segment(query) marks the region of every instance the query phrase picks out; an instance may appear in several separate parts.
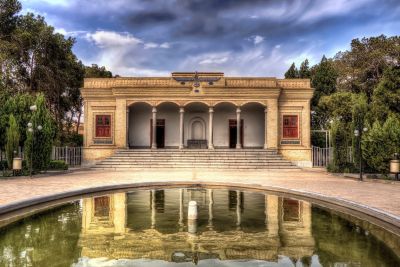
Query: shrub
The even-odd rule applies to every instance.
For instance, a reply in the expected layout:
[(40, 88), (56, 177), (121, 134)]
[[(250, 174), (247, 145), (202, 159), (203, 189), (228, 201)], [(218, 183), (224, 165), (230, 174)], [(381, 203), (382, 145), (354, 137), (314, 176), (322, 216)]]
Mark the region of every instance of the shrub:
[(9, 126), (6, 133), (7, 142), (6, 145), (6, 154), (8, 165), (8, 166), (11, 170), (13, 164), (14, 152), (19, 150), (18, 149), (20, 136), (19, 133), (17, 123), (14, 116), (11, 114), (9, 117)]
[[(49, 110), (45, 107), (45, 99), (43, 94), (39, 94), (35, 102), (37, 109), (33, 114), (31, 118), (31, 122), (33, 125), (34, 133), (27, 131), (27, 138), (25, 142), (25, 154), (27, 161), (28, 167), (32, 162), (33, 170), (38, 171), (47, 169), (50, 159), (55, 131), (55, 126), (54, 121), (51, 115)], [(42, 130), (38, 130), (38, 125), (42, 126)]]
[(333, 159), (331, 169), (339, 171), (343, 171), (343, 167), (348, 167), (348, 163), (347, 161), (348, 157), (347, 152), (348, 154), (349, 139), (350, 139), (346, 125), (348, 125), (338, 120), (332, 124), (332, 137), (333, 155)]
[(48, 166), (48, 170), (68, 170), (68, 163), (67, 165), (64, 161), (60, 160), (53, 160), (52, 162), (51, 160)]
[(378, 121), (373, 124), (372, 129), (366, 133), (363, 137), (362, 142), (363, 157), (368, 164), (372, 168), (380, 173), (388, 173), (389, 169), (389, 162), (392, 157), (394, 153), (400, 153), (400, 119), (398, 116), (391, 114), (382, 126)]

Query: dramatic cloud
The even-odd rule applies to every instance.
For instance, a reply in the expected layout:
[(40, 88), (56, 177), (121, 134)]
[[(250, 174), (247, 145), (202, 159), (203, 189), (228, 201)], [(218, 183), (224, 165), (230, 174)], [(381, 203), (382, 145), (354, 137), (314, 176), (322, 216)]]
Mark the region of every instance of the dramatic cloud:
[(352, 39), (384, 34), (389, 35), (400, 35), (400, 3), (396, 0), (324, 0), (254, 0), (250, 1), (240, 0), (128, 0), (55, 0), (24, 0), (23, 5), (23, 12), (31, 12), (45, 16), (47, 21), (54, 26), (57, 32), (76, 38), (75, 54), (86, 64), (94, 63), (105, 66), (116, 74), (125, 75), (141, 75), (145, 76), (166, 75), (173, 71), (221, 71), (229, 75), (262, 76), (282, 76), (293, 61), (298, 65), (307, 57), (313, 65), (318, 62), (323, 55), (332, 56), (337, 52), (348, 48)]

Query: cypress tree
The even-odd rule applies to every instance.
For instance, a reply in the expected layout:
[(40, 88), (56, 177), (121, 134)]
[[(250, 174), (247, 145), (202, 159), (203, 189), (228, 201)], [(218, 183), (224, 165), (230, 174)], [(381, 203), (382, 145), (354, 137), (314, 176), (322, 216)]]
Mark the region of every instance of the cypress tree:
[(309, 63), (308, 59), (304, 59), (306, 60), (302, 62), (299, 70), (299, 78), (304, 78), (302, 79), (310, 78), (311, 76), (311, 72), (309, 67)]
[(9, 119), (9, 126), (7, 130), (6, 136), (7, 140), (6, 147), (6, 154), (8, 166), (11, 170), (12, 166), (14, 154), (14, 151), (18, 151), (19, 142), (20, 136), (18, 130), (18, 126), (14, 116), (10, 114)]
[(285, 74), (285, 78), (289, 79), (298, 78), (299, 78), (299, 72), (295, 65), (295, 63), (292, 63), (292, 64), (288, 70)]

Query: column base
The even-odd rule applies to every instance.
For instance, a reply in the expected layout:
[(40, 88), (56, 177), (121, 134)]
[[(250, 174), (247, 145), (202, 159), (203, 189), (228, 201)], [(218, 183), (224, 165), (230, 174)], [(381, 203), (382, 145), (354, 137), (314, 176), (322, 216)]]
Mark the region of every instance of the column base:
[(237, 144), (236, 147), (236, 149), (241, 149), (242, 148), (241, 144)]
[(152, 144), (151, 149), (157, 149), (157, 145), (153, 145)]
[(184, 149), (184, 146), (183, 145), (179, 145), (179, 149)]
[(213, 145), (209, 145), (208, 148), (208, 149), (213, 150), (214, 150), (214, 146)]

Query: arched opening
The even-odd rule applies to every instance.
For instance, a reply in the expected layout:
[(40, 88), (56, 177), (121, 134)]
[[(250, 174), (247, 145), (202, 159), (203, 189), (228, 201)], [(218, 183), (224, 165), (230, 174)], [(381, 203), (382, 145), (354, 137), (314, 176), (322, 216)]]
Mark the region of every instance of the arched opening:
[(163, 102), (157, 106), (157, 130), (156, 134), (157, 142), (157, 147), (162, 148), (175, 148), (179, 147), (179, 107), (176, 103), (170, 102)]
[(259, 103), (255, 102), (247, 103), (241, 107), (241, 117), (244, 121), (243, 138), (243, 146), (249, 148), (263, 148), (265, 143), (265, 106)]
[(209, 114), (208, 116), (209, 107), (205, 104), (201, 102), (193, 102), (185, 105), (184, 130), (184, 143), (186, 147), (191, 148), (208, 148), (208, 137), (207, 139), (208, 134)]
[(151, 127), (150, 123), (152, 116), (152, 108), (150, 104), (143, 102), (137, 102), (128, 107), (129, 109), (129, 115), (128, 124), (129, 122), (128, 131), (128, 144), (129, 148), (149, 148), (151, 145), (150, 141), (151, 137)]
[(213, 143), (216, 148), (235, 148), (237, 141), (237, 120), (236, 111), (237, 107), (233, 103), (227, 102), (222, 102), (215, 105), (214, 110), (213, 133)]

